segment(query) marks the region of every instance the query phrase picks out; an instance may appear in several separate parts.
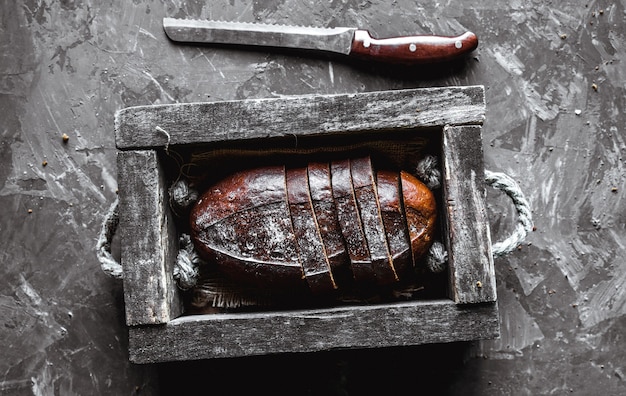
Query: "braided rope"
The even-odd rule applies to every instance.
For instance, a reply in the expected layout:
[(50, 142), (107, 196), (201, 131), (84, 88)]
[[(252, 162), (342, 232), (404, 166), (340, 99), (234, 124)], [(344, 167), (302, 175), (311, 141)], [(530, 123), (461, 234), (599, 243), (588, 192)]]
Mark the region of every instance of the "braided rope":
[(119, 223), (119, 201), (116, 197), (116, 199), (106, 214), (96, 246), (96, 253), (97, 257), (100, 262), (102, 270), (108, 275), (119, 280), (123, 277), (123, 272), (122, 265), (115, 260), (111, 253), (112, 240)]
[(189, 235), (187, 234), (182, 234), (179, 239), (180, 247), (174, 267), (173, 272), (173, 276), (176, 281), (179, 288), (183, 290), (188, 290), (196, 286), (199, 276), (199, 268), (203, 262), (196, 251)]
[(441, 172), (438, 166), (438, 157), (431, 155), (426, 155), (423, 159), (419, 161), (416, 167), (416, 174), (418, 177), (429, 189), (434, 190), (440, 188), (441, 184)]
[(189, 207), (198, 200), (199, 196), (198, 192), (190, 186), (189, 182), (185, 179), (180, 179), (172, 184), (168, 190), (169, 195), (170, 199), (170, 204), (172, 207), (172, 209), (185, 209)]
[(509, 237), (502, 241), (492, 245), (492, 253), (494, 257), (500, 257), (516, 249), (520, 244), (533, 229), (532, 215), (529, 204), (518, 185), (511, 177), (503, 173), (493, 172), (485, 170), (485, 180), (487, 184), (506, 193), (511, 199), (518, 214), (518, 223), (514, 231)]
[(427, 254), (426, 261), (426, 265), (429, 270), (434, 273), (439, 273), (444, 271), (446, 267), (446, 263), (448, 259), (448, 254), (443, 243), (439, 241), (434, 241), (429, 250)]

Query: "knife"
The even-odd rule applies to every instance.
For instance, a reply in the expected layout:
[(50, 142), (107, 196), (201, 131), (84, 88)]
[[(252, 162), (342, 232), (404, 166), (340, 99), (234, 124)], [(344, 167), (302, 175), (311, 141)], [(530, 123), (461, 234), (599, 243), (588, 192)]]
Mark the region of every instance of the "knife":
[(474, 33), (468, 32), (455, 37), (427, 35), (406, 36), (378, 39), (371, 36), (367, 30), (346, 27), (324, 28), (237, 22), (167, 18), (163, 18), (164, 30), (170, 39), (177, 42), (227, 44), (269, 47), (319, 51), (327, 53), (334, 53), (382, 62), (405, 64), (421, 64), (448, 61), (465, 55), (477, 48), (478, 40)]

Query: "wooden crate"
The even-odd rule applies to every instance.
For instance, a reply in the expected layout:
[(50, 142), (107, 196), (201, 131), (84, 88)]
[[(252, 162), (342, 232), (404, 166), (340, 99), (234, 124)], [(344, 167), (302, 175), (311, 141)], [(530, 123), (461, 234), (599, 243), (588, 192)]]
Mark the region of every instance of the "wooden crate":
[[(312, 95), (282, 98), (133, 107), (120, 110), (116, 115), (116, 143), (119, 150), (118, 161), (120, 212), (119, 234), (122, 242), (122, 263), (124, 270), (124, 294), (129, 337), (130, 360), (137, 363), (229, 357), (290, 352), (306, 352), (346, 348), (373, 348), (494, 338), (499, 335), (496, 289), (488, 220), (486, 214), (481, 126), (485, 116), (484, 88), (480, 86), (401, 90), (335, 95)], [(315, 144), (338, 136), (356, 141), (374, 136), (378, 139), (392, 138), (395, 133), (431, 134), (440, 144), (443, 178), (442, 204), (443, 240), (449, 254), (449, 277), (448, 298), (379, 304), (281, 311), (184, 315), (181, 295), (171, 275), (177, 251), (178, 235), (168, 203), (166, 173), (163, 162), (163, 152), (179, 148), (236, 146), (258, 142), (305, 139)]]

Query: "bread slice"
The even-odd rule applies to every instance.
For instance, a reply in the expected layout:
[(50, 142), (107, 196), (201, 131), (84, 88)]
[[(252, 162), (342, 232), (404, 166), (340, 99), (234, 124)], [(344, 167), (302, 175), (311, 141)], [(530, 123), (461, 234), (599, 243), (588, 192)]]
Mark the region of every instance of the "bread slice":
[(414, 266), (411, 248), (405, 213), (402, 204), (402, 194), (400, 184), (400, 177), (398, 172), (390, 171), (376, 171), (377, 179), (376, 183), (380, 208), (389, 250), (392, 258), (394, 267), (397, 274), (400, 279), (408, 279)]
[(366, 241), (353, 187), (350, 169), (350, 159), (331, 161), (331, 180), (333, 195), (337, 212), (338, 221), (348, 254), (350, 261), (350, 265), (355, 282), (361, 285), (372, 286), (376, 284), (376, 277), (373, 269), (368, 247)]
[(350, 270), (349, 259), (339, 223), (333, 193), (331, 181), (330, 164), (327, 162), (312, 162), (307, 165), (309, 184), (309, 190), (316, 220), (333, 276), (339, 287), (351, 281), (352, 275)]
[(289, 205), (289, 209), (295, 237), (298, 248), (300, 262), (310, 289), (313, 294), (323, 294), (338, 288), (332, 276), (330, 264), (324, 246), (313, 208), (309, 187), (307, 167), (300, 167), (286, 170), (287, 197)]
[(376, 275), (376, 283), (379, 285), (388, 285), (399, 280), (395, 270), (388, 246), (380, 208), (378, 196), (370, 157), (354, 158), (350, 162), (352, 182), (363, 228), (368, 247), (373, 269)]

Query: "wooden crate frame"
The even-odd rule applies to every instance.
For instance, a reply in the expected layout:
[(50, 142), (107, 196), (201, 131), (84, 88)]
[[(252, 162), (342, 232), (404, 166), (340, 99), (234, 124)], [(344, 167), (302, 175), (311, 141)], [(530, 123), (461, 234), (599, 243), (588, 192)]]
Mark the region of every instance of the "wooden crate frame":
[[(132, 107), (120, 110), (115, 118), (120, 208), (121, 259), (124, 270), (124, 296), (129, 336), (129, 360), (138, 363), (230, 357), (289, 352), (308, 352), (346, 348), (372, 348), (495, 338), (500, 336), (495, 281), (488, 220), (485, 208), (485, 191), (481, 128), (485, 115), (484, 87), (479, 86), (400, 90), (350, 94), (297, 96), (285, 98)], [(271, 312), (194, 315), (183, 316), (181, 297), (171, 275), (177, 249), (177, 235), (169, 209), (163, 168), (157, 151), (185, 145), (276, 137), (285, 135), (312, 136), (341, 133), (385, 132), (392, 130), (419, 130), (437, 128), (442, 136), (444, 240), (449, 256), (449, 299), (402, 302), (389, 304)]]

